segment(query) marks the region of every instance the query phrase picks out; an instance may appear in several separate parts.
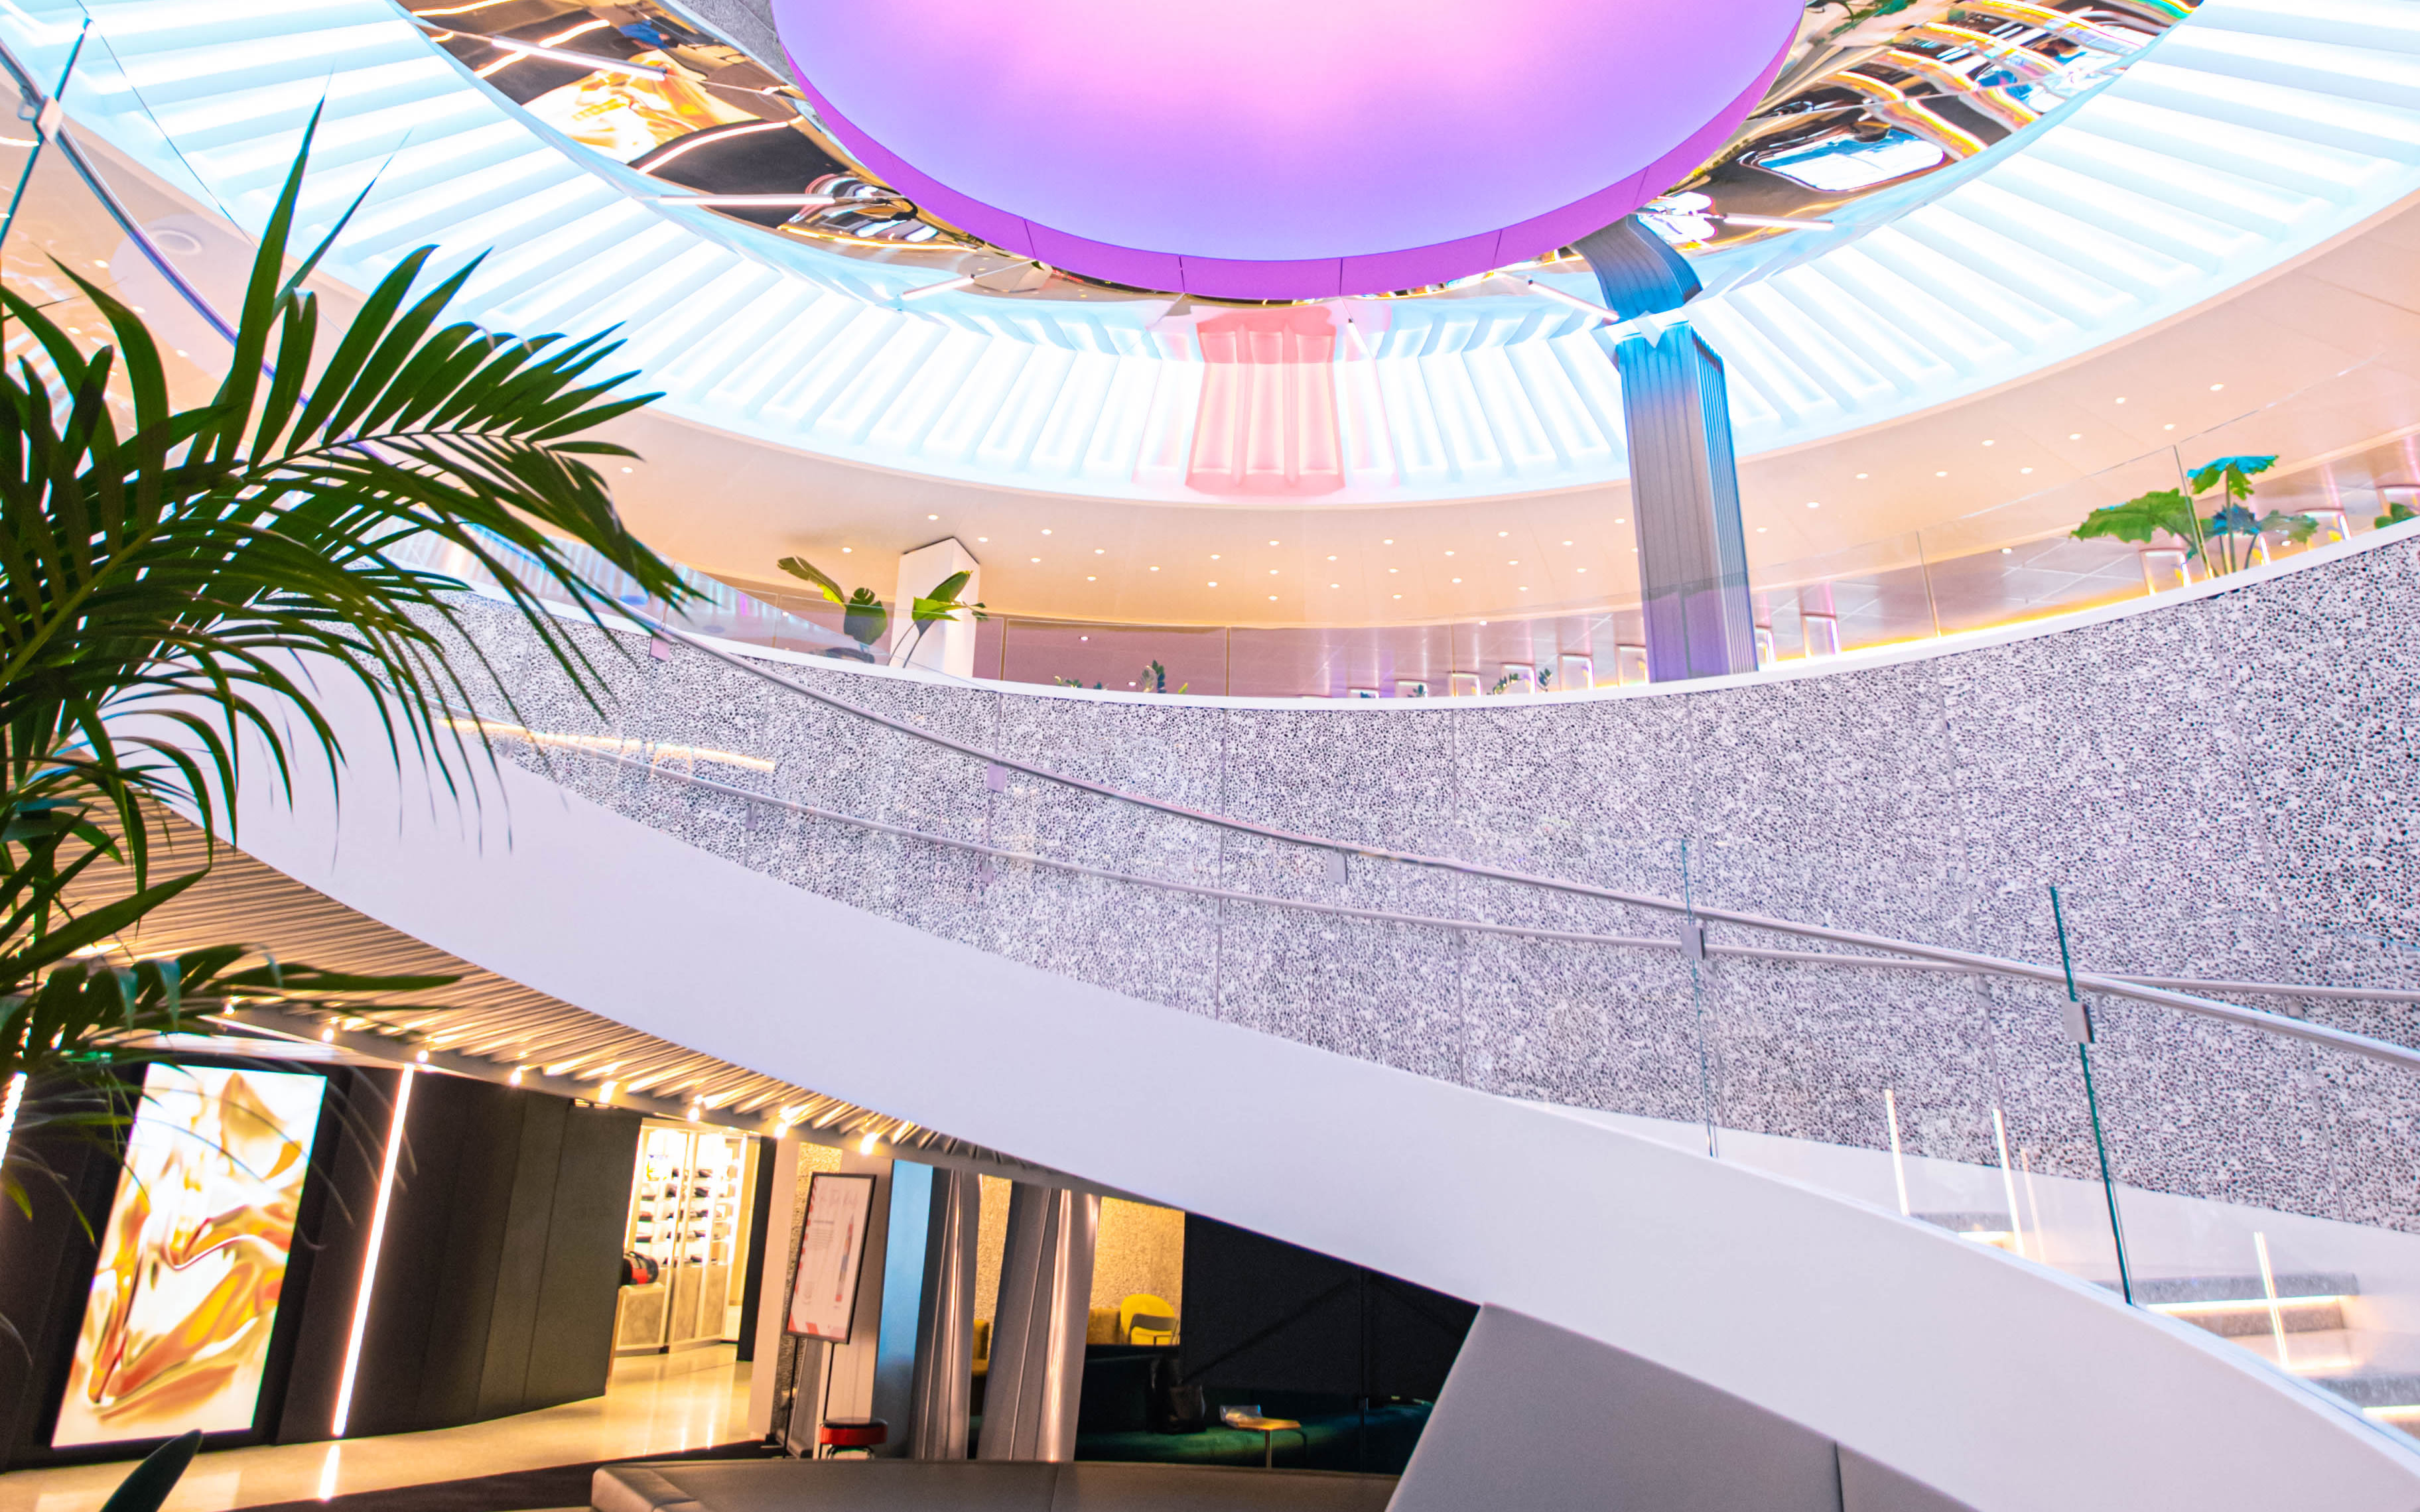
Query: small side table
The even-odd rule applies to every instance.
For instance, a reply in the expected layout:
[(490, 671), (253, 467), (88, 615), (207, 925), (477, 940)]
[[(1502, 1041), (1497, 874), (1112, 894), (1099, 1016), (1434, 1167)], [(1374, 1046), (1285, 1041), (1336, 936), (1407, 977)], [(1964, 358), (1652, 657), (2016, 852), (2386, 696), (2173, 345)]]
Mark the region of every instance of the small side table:
[(870, 1451), (887, 1441), (887, 1422), (879, 1419), (825, 1421), (818, 1429), (818, 1458), (830, 1458), (842, 1451)]
[(1243, 1429), (1263, 1431), (1264, 1435), (1264, 1468), (1273, 1468), (1274, 1434), (1279, 1431), (1295, 1431), (1301, 1437), (1307, 1453), (1307, 1437), (1299, 1421), (1267, 1416), (1230, 1410), (1222, 1418), (1228, 1426)]

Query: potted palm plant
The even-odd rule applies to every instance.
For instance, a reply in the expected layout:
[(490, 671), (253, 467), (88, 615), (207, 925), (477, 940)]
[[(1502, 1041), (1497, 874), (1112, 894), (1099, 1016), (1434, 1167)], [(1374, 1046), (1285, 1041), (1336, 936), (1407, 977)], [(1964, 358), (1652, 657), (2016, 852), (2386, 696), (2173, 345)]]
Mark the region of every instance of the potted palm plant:
[[(310, 131), (257, 246), (224, 379), (206, 404), (171, 409), (158, 345), (142, 316), (63, 266), (108, 325), (111, 339), (89, 353), (17, 289), (0, 289), (0, 318), (19, 321), (39, 353), (0, 377), (0, 1084), (72, 1089), (112, 1081), (147, 1035), (168, 1031), (231, 995), (285, 1000), (442, 986), (446, 979), (365, 979), (274, 963), (239, 942), (163, 960), (124, 961), (110, 944), (209, 869), (162, 878), (153, 863), (162, 806), (193, 813), (212, 836), (229, 828), (240, 781), (290, 782), (295, 761), (316, 760), (334, 779), (350, 755), (320, 709), (318, 687), (350, 679), (378, 702), (391, 759), (411, 747), (453, 782), (476, 739), (447, 716), (474, 677), (512, 700), (466, 640), (446, 634), (460, 617), (455, 579), (409, 564), (410, 548), (432, 540), (458, 548), (489, 572), (557, 663), (594, 702), (595, 667), (520, 579), (534, 574), (597, 617), (615, 605), (573, 567), (576, 542), (672, 605), (694, 596), (678, 574), (624, 529), (595, 460), (633, 455), (591, 432), (653, 399), (605, 368), (613, 342), (506, 335), (446, 315), (473, 269), (427, 284), (427, 247), (402, 258), (343, 330), (324, 334), (307, 280), (336, 232), (288, 266)], [(22, 1205), (16, 1141), (0, 1180)], [(46, 1109), (29, 1093), (18, 1126), (41, 1122)], [(61, 1119), (91, 1120), (90, 1096)]]

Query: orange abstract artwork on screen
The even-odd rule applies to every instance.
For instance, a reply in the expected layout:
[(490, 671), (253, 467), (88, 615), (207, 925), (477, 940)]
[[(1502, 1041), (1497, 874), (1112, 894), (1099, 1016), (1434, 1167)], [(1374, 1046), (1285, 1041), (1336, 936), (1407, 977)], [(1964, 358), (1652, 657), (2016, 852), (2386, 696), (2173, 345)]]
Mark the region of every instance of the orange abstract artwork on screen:
[(66, 1446), (169, 1436), (194, 1427), (211, 1432), (249, 1429), (254, 1420), (326, 1083), (318, 1075), (155, 1064), (147, 1073), (142, 1103), (130, 1133), (124, 1172), (100, 1243), (100, 1255), (53, 1443)]

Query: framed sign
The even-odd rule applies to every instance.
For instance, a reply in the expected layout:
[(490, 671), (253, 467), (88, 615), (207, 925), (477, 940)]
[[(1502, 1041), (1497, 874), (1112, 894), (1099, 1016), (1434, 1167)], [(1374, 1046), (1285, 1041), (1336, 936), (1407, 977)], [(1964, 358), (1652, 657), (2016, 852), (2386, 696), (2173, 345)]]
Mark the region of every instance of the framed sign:
[(876, 1179), (871, 1174), (818, 1173), (811, 1177), (806, 1218), (801, 1236), (785, 1330), (795, 1335), (845, 1344), (849, 1340)]

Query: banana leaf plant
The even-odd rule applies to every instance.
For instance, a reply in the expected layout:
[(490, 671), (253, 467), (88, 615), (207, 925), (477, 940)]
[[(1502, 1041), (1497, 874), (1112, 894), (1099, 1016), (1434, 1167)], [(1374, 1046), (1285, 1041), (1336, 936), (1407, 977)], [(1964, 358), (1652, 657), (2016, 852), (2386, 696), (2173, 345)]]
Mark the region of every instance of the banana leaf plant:
[[(874, 647), (891, 626), (891, 610), (879, 602), (873, 589), (862, 586), (851, 592), (802, 556), (783, 557), (776, 564), (783, 572), (814, 585), (829, 601), (844, 608), (843, 631), (859, 643), (861, 660), (875, 661)], [(902, 638), (890, 657), (891, 665), (907, 665), (933, 624), (954, 620), (959, 612), (970, 612), (976, 621), (987, 618), (983, 605), (960, 600), (972, 574), (963, 570), (941, 580), (925, 595), (913, 598), (909, 607), (913, 634)]]
[[(2212, 572), (2230, 572), (2252, 563), (2258, 537), (2266, 532), (2305, 544), (2317, 533), (2318, 522), (2312, 516), (2273, 511), (2257, 517), (2247, 506), (2255, 492), (2251, 478), (2275, 465), (2276, 456), (2234, 455), (2214, 459), (2192, 471), (2183, 488), (2152, 490), (2127, 501), (2092, 511), (2071, 533), (2076, 538), (2109, 537), (2146, 545), (2162, 532), (2179, 541), (2188, 561), (2200, 558)], [(2196, 498), (2215, 487), (2222, 490), (2220, 507), (2205, 519)]]
[(128, 965), (127, 935), (209, 869), (156, 879), (152, 860), (163, 808), (195, 816), (207, 835), (232, 835), (239, 782), (263, 778), (289, 795), (298, 761), (316, 761), (334, 782), (352, 755), (321, 708), (329, 684), (356, 684), (376, 704), (387, 760), (416, 751), (452, 792), (472, 749), (447, 708), (470, 702), (471, 681), (513, 700), (460, 625), (460, 582), (411, 563), (428, 543), (456, 548), (485, 571), (592, 706), (597, 669), (522, 579), (541, 579), (596, 618), (615, 604), (574, 567), (574, 542), (675, 606), (694, 594), (620, 522), (595, 460), (633, 455), (588, 433), (654, 399), (602, 368), (617, 345), (605, 337), (512, 336), (447, 315), (477, 264), (428, 282), (433, 247), (404, 256), (343, 329), (325, 332), (308, 279), (352, 210), (306, 255), (289, 259), (315, 117), (259, 239), (224, 378), (205, 404), (171, 409), (159, 344), (142, 316), (62, 265), (108, 326), (110, 339), (88, 352), (17, 289), (0, 288), (0, 319), (19, 322), (31, 348), (0, 380), (0, 1074), (96, 1084), (147, 1035), (173, 1031), (203, 1005), (239, 995), (298, 1002), (441, 985), (442, 979), (371, 979), (274, 964), (240, 943)]

